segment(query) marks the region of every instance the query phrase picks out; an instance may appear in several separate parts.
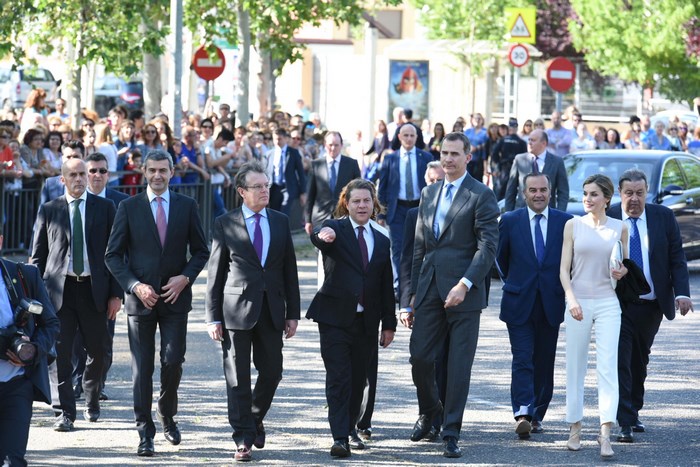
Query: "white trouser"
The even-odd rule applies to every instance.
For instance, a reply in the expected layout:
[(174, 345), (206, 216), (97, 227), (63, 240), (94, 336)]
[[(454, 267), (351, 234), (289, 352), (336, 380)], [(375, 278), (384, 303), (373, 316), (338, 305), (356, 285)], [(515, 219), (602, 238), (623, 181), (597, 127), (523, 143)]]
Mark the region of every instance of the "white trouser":
[(591, 330), (595, 322), (596, 363), (599, 413), (600, 423), (615, 422), (619, 400), (618, 383), (618, 344), (621, 321), (621, 311), (618, 298), (606, 298), (602, 299), (578, 299), (583, 313), (583, 321), (575, 321), (568, 311), (565, 315), (566, 333), (566, 421), (571, 424), (583, 419), (584, 397), (584, 382), (587, 370), (589, 345), (591, 340)]

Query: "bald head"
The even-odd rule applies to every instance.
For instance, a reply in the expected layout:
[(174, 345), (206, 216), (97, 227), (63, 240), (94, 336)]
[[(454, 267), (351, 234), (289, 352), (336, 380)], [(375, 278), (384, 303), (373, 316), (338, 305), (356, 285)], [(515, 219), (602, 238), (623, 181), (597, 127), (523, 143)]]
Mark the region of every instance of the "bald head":
[(412, 150), (415, 145), (417, 136), (417, 132), (415, 127), (411, 124), (406, 123), (401, 126), (399, 132), (399, 139), (403, 148), (407, 151)]
[(67, 193), (74, 198), (79, 198), (85, 191), (87, 184), (86, 164), (82, 159), (76, 158), (71, 158), (63, 163), (61, 169), (61, 181), (64, 183)]

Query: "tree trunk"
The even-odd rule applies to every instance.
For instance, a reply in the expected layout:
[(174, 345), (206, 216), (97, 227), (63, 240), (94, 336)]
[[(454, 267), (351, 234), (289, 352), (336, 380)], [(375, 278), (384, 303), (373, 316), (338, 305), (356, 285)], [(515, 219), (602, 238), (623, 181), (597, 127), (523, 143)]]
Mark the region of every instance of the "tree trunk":
[(147, 120), (151, 118), (161, 111), (161, 100), (162, 96), (161, 83), (161, 79), (160, 58), (150, 54), (144, 54), (143, 73), (143, 82), (144, 94), (145, 112)]
[(241, 1), (237, 1), (237, 6), (237, 35), (239, 47), (238, 78), (237, 87), (235, 90), (237, 115), (240, 125), (245, 126), (249, 120), (249, 92), (250, 72), (249, 68), (251, 39), (250, 30), (250, 19), (249, 14), (244, 8)]
[(78, 64), (82, 54), (83, 43), (82, 40), (82, 30), (79, 30), (74, 44), (70, 43), (67, 48), (66, 52), (68, 65), (68, 72), (66, 76), (66, 82), (62, 85), (66, 94), (64, 98), (68, 104), (71, 118), (71, 125), (74, 131), (77, 131), (82, 117), (81, 91), (81, 66)]
[(260, 62), (260, 69), (257, 92), (259, 103), (259, 115), (261, 116), (270, 114), (271, 109), (270, 96), (271, 82), (270, 78), (271, 74), (271, 57), (269, 51), (259, 50)]

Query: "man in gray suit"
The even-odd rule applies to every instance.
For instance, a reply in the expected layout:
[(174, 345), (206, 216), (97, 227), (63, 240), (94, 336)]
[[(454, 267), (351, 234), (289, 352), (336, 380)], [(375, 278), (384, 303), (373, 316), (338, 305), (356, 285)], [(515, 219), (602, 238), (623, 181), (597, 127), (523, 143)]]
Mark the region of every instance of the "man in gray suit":
[(524, 185), (524, 177), (531, 172), (547, 174), (551, 183), (551, 196), (549, 207), (566, 212), (569, 196), (569, 185), (564, 163), (562, 158), (547, 151), (548, 137), (545, 131), (538, 129), (531, 133), (528, 140), (528, 152), (517, 155), (513, 161), (507, 185), (505, 196), (505, 206), (506, 212), (526, 206), (522, 193)]
[(441, 147), (441, 163), (445, 173), (445, 181), (428, 186), (422, 191), (417, 222), (411, 283), (411, 305), (415, 312), (410, 347), (413, 380), (416, 387), (420, 414), (411, 436), (411, 441), (418, 441), (426, 437), (432, 428), (432, 420), (444, 410), (439, 399), (435, 376), (435, 361), (445, 339), (450, 338), (447, 353), (447, 384), (442, 431), (445, 457), (455, 458), (463, 455), (457, 443), (468, 393), (471, 368), (477, 344), (481, 310), (487, 306), (487, 291), (486, 280), (495, 258), (498, 239), (498, 219), (499, 211), (494, 193), (480, 182), (472, 178), (466, 171), (470, 157), (470, 143), (465, 134), (454, 132), (446, 136)]
[[(221, 342), (228, 399), (228, 415), (237, 449), (234, 458), (238, 461), (250, 461), (252, 446), (263, 448), (265, 444), (264, 417), (269, 409), (277, 386), (282, 378), (282, 332), (290, 339), (295, 334), (300, 313), (300, 297), (296, 259), (288, 218), (283, 214), (267, 208), (270, 196), (269, 181), (265, 173), (265, 167), (257, 160), (242, 165), (236, 177), (236, 188), (243, 200), (242, 206), (216, 219), (213, 231), (212, 248), (208, 271), (206, 317), (210, 338)], [(251, 346), (258, 376), (255, 388), (251, 394)]]

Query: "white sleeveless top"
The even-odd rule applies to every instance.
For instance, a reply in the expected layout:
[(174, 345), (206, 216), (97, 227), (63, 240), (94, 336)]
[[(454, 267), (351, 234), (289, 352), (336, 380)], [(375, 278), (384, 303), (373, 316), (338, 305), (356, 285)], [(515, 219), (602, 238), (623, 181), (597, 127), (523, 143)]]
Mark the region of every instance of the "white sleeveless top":
[(610, 258), (617, 241), (620, 240), (623, 227), (623, 221), (608, 217), (604, 225), (594, 227), (583, 222), (581, 217), (575, 217), (573, 221), (573, 238), (572, 289), (577, 298), (589, 299), (598, 298), (612, 298), (616, 297), (610, 278)]

